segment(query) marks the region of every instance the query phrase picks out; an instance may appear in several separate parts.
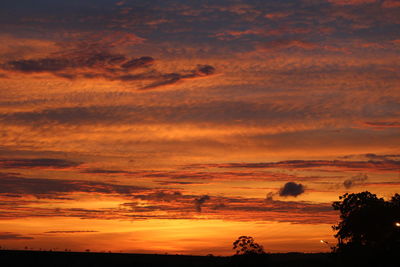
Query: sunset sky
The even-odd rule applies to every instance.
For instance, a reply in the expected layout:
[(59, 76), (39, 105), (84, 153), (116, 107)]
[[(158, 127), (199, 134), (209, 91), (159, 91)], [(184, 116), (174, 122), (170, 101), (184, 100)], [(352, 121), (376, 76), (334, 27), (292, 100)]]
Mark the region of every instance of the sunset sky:
[(269, 252), (310, 252), (327, 251), (335, 242), (331, 226), (338, 222), (338, 215), (330, 206), (341, 194), (367, 190), (387, 199), (400, 190), (400, 0), (195, 0), (0, 0), (0, 247), (12, 249), (58, 249), (146, 253), (232, 255), (232, 241), (241, 235), (250, 235)]

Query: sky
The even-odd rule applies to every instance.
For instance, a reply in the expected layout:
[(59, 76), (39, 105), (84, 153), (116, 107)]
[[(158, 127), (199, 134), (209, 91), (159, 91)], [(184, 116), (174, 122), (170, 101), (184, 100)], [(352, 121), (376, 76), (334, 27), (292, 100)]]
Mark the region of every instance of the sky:
[(82, 250), (145, 253), (233, 255), (232, 242), (241, 235), (251, 236), (269, 252), (312, 252), (329, 251), (336, 241), (331, 226), (339, 222), (339, 214), (332, 209), (332, 202), (345, 193), (369, 191), (387, 199), (400, 190), (400, 4), (398, 0), (298, 0), (294, 1), (240, 0), (187, 1), (179, 0), (18, 0), (1, 0), (0, 9), (0, 246), (9, 249)]

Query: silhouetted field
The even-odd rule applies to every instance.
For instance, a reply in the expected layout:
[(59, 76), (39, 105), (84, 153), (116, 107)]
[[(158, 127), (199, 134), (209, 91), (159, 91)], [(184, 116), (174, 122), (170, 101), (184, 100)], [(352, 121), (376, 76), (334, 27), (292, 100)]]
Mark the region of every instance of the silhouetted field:
[(332, 255), (325, 253), (306, 254), (300, 253), (270, 254), (256, 258), (236, 257), (200, 256), (172, 255), (144, 254), (112, 253), (76, 252), (33, 251), (25, 251), (3, 250), (0, 253), (0, 261), (1, 266), (13, 267), (16, 266), (35, 266), (74, 267), (86, 266), (84, 267), (121, 266), (159, 266), (157, 267), (170, 266), (178, 267), (185, 266), (193, 267), (200, 266), (210, 267), (219, 266), (280, 266), (278, 267), (289, 266), (303, 267), (310, 266), (335, 266)]

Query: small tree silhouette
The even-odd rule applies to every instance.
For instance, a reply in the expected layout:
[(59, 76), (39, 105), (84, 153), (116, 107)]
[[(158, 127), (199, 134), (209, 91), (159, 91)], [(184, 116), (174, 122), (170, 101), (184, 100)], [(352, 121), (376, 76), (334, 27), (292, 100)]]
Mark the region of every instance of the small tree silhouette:
[(236, 255), (248, 255), (261, 254), (265, 254), (263, 247), (254, 241), (253, 237), (249, 236), (240, 236), (233, 244), (233, 249), (236, 250), (235, 256)]

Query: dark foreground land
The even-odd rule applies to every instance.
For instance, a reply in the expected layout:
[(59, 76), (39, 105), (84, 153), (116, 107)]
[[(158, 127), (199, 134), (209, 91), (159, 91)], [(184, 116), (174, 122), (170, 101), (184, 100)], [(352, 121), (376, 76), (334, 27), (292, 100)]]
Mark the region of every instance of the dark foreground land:
[(315, 253), (311, 254), (303, 253), (294, 253), (268, 254), (264, 256), (246, 257), (237, 256), (229, 257), (207, 256), (170, 255), (148, 254), (108, 253), (80, 252), (31, 251), (0, 250), (0, 266), (9, 267), (26, 267), (30, 266), (47, 267), (107, 267), (137, 266), (178, 267), (184, 266), (193, 267), (201, 266), (210, 267), (236, 266), (245, 267), (257, 266), (274, 267), (314, 267), (357, 266), (400, 266), (396, 263), (386, 264), (373, 263), (347, 264), (339, 259), (335, 255), (328, 253)]
[(230, 257), (204, 256), (168, 255), (148, 254), (107, 253), (81, 252), (66, 252), (44, 251), (28, 251), (0, 250), (0, 265), (5, 267), (24, 266), (32, 266), (79, 267), (92, 267), (146, 266), (156, 266), (160, 267), (167, 266), (176, 267), (187, 266), (192, 267), (203, 266), (207, 267), (228, 266), (240, 266), (244, 267), (249, 266), (312, 266), (334, 266), (333, 263), (332, 255), (324, 253), (308, 254), (299, 253), (271, 254), (265, 257), (254, 259), (249, 259)]

